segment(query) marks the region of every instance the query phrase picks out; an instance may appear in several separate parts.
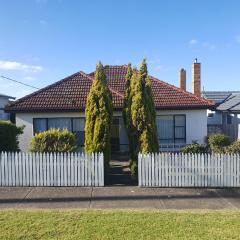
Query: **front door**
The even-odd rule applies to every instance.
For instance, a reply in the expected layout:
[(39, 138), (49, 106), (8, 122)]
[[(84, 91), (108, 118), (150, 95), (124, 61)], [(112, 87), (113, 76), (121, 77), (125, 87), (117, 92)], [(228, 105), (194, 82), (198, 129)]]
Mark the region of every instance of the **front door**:
[(111, 145), (111, 152), (119, 152), (120, 150), (120, 146), (119, 129), (119, 118), (113, 118), (111, 129), (111, 137), (110, 141)]

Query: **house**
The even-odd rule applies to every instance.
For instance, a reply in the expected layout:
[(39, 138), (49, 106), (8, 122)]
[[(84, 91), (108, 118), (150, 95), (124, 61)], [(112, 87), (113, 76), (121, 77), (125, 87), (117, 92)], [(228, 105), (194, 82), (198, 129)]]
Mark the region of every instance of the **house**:
[(225, 134), (229, 136), (231, 141), (236, 141), (234, 140), (240, 139), (240, 91), (220, 91), (222, 92), (214, 91), (203, 91), (202, 96), (207, 99), (214, 101), (215, 105), (214, 109), (208, 111), (208, 135), (215, 133), (221, 133)]
[[(6, 107), (6, 111), (16, 114), (16, 125), (25, 125), (24, 133), (20, 137), (20, 147), (22, 151), (27, 151), (31, 140), (34, 134), (52, 128), (66, 128), (77, 134), (79, 146), (83, 147), (84, 141), (84, 125), (86, 100), (94, 77), (94, 72), (87, 74), (80, 71), (57, 82), (18, 100)], [(212, 102), (201, 97), (200, 94), (200, 63), (193, 63), (193, 87), (194, 93), (186, 92), (186, 76), (183, 69), (180, 73), (180, 88), (173, 86), (154, 77), (151, 77), (153, 94), (157, 116), (157, 126), (160, 146), (162, 150), (178, 150), (182, 147), (193, 142), (203, 143), (207, 134), (207, 109), (214, 106)], [(104, 68), (106, 74), (108, 85), (112, 94), (114, 113), (113, 122), (111, 132), (111, 145), (113, 151), (128, 152), (128, 141), (122, 117), (122, 113), (125, 79), (127, 69), (127, 65), (117, 66), (112, 66), (106, 65)]]
[(13, 100), (16, 98), (6, 95), (0, 93), (0, 120), (10, 120), (10, 114), (6, 112), (5, 112), (4, 108), (5, 110), (5, 106), (9, 104), (11, 100)]

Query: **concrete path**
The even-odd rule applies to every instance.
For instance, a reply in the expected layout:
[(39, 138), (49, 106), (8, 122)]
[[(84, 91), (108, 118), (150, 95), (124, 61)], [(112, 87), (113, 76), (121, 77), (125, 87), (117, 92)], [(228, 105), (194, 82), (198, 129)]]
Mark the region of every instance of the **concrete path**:
[(76, 208), (105, 209), (110, 208), (127, 209), (137, 209), (141, 208), (146, 209), (240, 209), (240, 189), (199, 189), (161, 188), (141, 188), (134, 186), (115, 186), (113, 187), (101, 187), (97, 188), (85, 187), (30, 187), (23, 188), (13, 187), (12, 188), (0, 187), (0, 208)]

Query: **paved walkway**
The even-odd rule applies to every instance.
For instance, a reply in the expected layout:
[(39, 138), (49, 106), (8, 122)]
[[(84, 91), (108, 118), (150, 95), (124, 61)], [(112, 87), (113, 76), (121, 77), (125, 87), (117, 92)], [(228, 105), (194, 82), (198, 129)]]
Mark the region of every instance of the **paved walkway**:
[(8, 188), (4, 187), (0, 188), (0, 208), (82, 208), (103, 209), (108, 208), (133, 209), (137, 209), (141, 208), (146, 209), (240, 209), (240, 189), (195, 189), (151, 188), (141, 188), (134, 186), (116, 186), (112, 187), (101, 187), (97, 188), (85, 187), (32, 187), (19, 188), (17, 187)]

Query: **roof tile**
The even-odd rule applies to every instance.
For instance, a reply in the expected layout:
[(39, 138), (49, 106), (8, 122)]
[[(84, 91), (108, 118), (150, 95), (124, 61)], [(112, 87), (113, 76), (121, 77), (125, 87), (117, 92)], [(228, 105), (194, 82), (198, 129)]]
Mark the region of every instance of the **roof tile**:
[[(79, 111), (85, 109), (87, 95), (90, 89), (94, 77), (94, 73), (86, 74), (83, 72), (78, 72), (42, 89), (24, 97), (14, 102), (6, 107), (6, 111), (13, 112), (22, 112), (65, 111)], [(156, 109), (192, 109), (213, 107), (213, 103), (207, 100), (162, 81), (161, 81), (151, 76), (154, 100)], [(108, 85), (112, 93), (113, 101), (113, 107), (116, 109), (121, 109), (123, 104), (123, 100), (125, 80), (125, 76), (127, 72), (127, 65), (117, 66), (111, 66), (107, 65), (104, 67), (107, 78)]]

